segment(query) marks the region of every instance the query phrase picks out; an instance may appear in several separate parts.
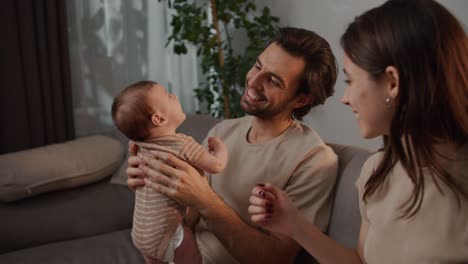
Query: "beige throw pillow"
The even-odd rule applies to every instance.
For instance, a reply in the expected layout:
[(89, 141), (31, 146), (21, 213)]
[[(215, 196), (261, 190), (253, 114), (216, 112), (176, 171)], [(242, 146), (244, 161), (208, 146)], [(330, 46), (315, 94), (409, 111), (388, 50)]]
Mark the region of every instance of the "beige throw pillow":
[(14, 201), (46, 192), (80, 186), (98, 181), (111, 175), (123, 161), (124, 149), (120, 142), (112, 138), (100, 135), (95, 135), (81, 138), (63, 143), (50, 145), (46, 146), (18, 152), (0, 155), (0, 201), (5, 202), (9, 202)]
[(114, 173), (111, 178), (110, 181), (111, 184), (117, 184), (125, 186), (127, 186), (127, 181), (128, 177), (126, 173), (126, 170), (128, 166), (128, 159), (130, 156), (128, 152), (128, 150), (125, 156), (125, 157), (119, 167)]

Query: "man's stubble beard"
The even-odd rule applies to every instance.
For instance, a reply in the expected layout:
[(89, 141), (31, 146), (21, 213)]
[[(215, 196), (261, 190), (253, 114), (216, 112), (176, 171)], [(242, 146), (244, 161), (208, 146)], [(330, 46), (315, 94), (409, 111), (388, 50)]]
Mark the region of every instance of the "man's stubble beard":
[(254, 116), (264, 119), (270, 119), (270, 118), (275, 116), (280, 113), (284, 112), (287, 108), (287, 106), (294, 98), (282, 103), (282, 104), (277, 106), (276, 108), (270, 109), (267, 107), (263, 109), (259, 109), (255, 107), (249, 107), (249, 103), (244, 99), (245, 94), (242, 95), (240, 104), (245, 113)]

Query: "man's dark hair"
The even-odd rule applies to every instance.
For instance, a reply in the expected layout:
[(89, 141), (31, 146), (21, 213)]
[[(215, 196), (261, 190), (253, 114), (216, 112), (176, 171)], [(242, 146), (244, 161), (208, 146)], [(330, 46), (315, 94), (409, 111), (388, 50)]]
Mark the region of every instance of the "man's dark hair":
[(293, 113), (295, 118), (301, 120), (309, 112), (311, 108), (319, 104), (323, 104), (327, 98), (333, 95), (335, 82), (337, 77), (338, 71), (335, 57), (327, 41), (315, 33), (311, 31), (303, 29), (290, 27), (280, 28), (278, 33), (267, 46), (272, 43), (276, 43), (289, 54), (296, 57), (300, 57), (304, 59), (305, 63), (304, 71), (301, 77), (296, 95), (303, 94), (308, 94), (312, 95), (312, 99), (311, 104), (295, 109)]

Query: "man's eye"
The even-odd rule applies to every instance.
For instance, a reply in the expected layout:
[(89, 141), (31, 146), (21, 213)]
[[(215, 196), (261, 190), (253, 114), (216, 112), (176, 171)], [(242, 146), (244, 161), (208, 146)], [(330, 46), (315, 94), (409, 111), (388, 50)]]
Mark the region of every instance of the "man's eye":
[(280, 85), (278, 81), (274, 78), (271, 78), (270, 80), (274, 85), (279, 86)]
[(256, 64), (253, 66), (257, 69), (258, 69), (262, 68), (257, 64)]
[(350, 85), (351, 81), (347, 79), (345, 79), (344, 82), (346, 85)]

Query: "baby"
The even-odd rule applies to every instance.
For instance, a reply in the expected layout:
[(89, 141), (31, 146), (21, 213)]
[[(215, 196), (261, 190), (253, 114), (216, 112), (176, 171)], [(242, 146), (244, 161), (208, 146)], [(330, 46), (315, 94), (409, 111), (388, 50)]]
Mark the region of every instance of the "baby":
[[(138, 145), (141, 152), (146, 154), (151, 150), (165, 151), (173, 154), (202, 170), (215, 174), (223, 170), (227, 162), (227, 150), (223, 142), (217, 138), (209, 138), (208, 143), (208, 150), (199, 145), (193, 138), (176, 132), (176, 128), (180, 126), (186, 117), (176, 95), (168, 93), (164, 87), (154, 81), (139, 81), (123, 90), (114, 100), (112, 107), (112, 116), (115, 124), (119, 130)], [(175, 249), (179, 246), (183, 238), (183, 231), (181, 223), (186, 211), (185, 207), (164, 195), (159, 193), (149, 187), (143, 186), (136, 189), (135, 209), (133, 218), (132, 239), (135, 245), (143, 255), (147, 263), (169, 262), (173, 261)]]

